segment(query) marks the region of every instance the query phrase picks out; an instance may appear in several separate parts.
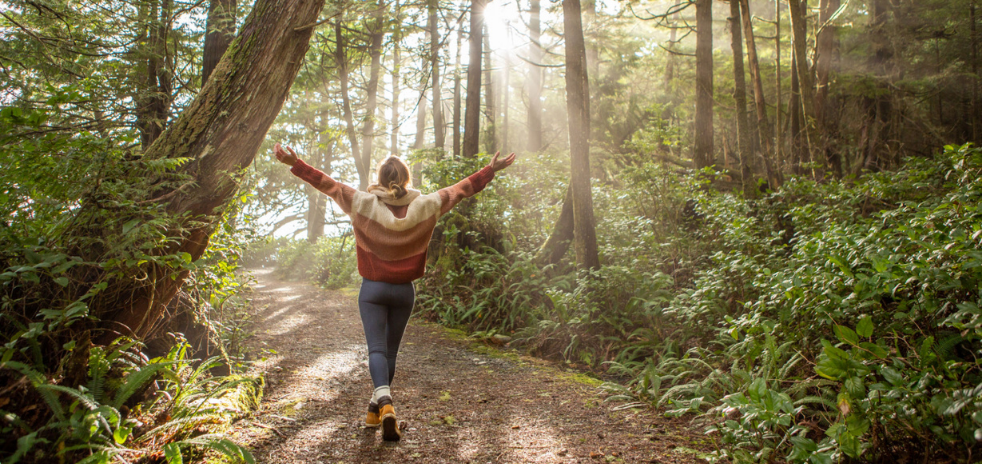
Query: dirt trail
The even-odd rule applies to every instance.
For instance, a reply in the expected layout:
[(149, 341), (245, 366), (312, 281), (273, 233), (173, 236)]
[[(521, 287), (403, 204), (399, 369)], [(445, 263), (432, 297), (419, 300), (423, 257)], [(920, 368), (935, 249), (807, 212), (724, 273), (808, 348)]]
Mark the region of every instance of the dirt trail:
[(405, 335), (392, 392), (398, 416), (407, 423), (402, 442), (384, 443), (379, 432), (361, 426), (372, 387), (367, 368), (367, 353), (355, 295), (350, 291), (324, 291), (306, 283), (277, 281), (267, 270), (256, 271), (254, 352), (267, 358), (256, 365), (267, 374), (267, 390), (260, 412), (240, 422), (234, 437), (250, 446), (259, 463), (348, 463), (405, 462), (409, 463), (640, 462), (679, 463), (702, 461), (693, 449), (702, 437), (648, 410), (614, 410), (615, 404), (603, 403), (595, 387), (542, 361), (482, 347), (439, 326), (413, 318)]

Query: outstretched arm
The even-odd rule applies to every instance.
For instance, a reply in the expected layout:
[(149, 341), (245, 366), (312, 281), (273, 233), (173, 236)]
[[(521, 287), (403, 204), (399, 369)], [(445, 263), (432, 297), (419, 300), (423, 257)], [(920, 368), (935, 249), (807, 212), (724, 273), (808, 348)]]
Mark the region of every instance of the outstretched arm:
[(351, 201), (356, 189), (336, 181), (323, 172), (311, 166), (299, 159), (294, 151), (288, 147), (284, 148), (277, 142), (274, 147), (274, 154), (279, 161), (292, 167), (291, 172), (298, 177), (312, 185), (316, 189), (328, 195), (341, 207), (342, 211), (348, 214), (351, 208)]
[(489, 164), (477, 172), (469, 176), (465, 179), (452, 186), (439, 190), (439, 194), (442, 200), (441, 215), (445, 214), (451, 210), (455, 205), (465, 198), (472, 196), (481, 191), (493, 178), (496, 172), (506, 168), (512, 164), (515, 160), (515, 154), (513, 153), (504, 158), (499, 160), (500, 151), (494, 155), (494, 156)]

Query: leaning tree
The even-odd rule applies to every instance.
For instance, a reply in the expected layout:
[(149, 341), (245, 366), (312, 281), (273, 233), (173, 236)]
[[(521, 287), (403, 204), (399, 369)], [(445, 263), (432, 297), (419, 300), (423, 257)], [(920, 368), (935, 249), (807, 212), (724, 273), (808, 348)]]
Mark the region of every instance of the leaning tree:
[[(170, 245), (156, 254), (185, 254), (193, 260), (200, 258), (208, 245), (209, 237), (237, 190), (240, 172), (252, 163), (263, 139), (279, 111), (298, 72), (315, 26), (324, 4), (324, 0), (257, 0), (249, 17), (193, 102), (144, 152), (145, 159), (187, 159), (180, 169), (191, 181), (178, 188), (150, 189), (145, 200), (165, 204), (167, 212), (180, 220), (170, 232)], [(164, 265), (148, 263), (143, 276), (114, 281), (114, 301), (105, 301), (102, 308), (93, 308), (107, 324), (106, 340), (120, 333), (144, 340), (161, 324), (168, 302), (175, 296), (189, 274), (187, 270), (176, 271)]]

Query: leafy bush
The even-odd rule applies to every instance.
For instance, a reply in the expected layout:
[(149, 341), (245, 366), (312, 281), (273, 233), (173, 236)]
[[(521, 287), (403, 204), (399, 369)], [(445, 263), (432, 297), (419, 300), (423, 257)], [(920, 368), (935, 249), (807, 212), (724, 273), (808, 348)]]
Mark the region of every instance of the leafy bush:
[[(736, 462), (783, 461), (825, 463), (847, 458), (872, 461), (908, 456), (920, 459), (957, 461), (975, 453), (982, 434), (982, 376), (977, 359), (982, 349), (980, 286), (982, 282), (982, 149), (950, 146), (934, 159), (910, 159), (899, 172), (873, 174), (847, 182), (790, 179), (780, 190), (755, 200), (705, 187), (707, 175), (693, 176), (635, 159), (607, 186), (594, 189), (603, 266), (590, 275), (573, 276), (531, 265), (535, 233), (511, 241), (508, 251), (489, 238), (506, 236), (537, 208), (514, 204), (506, 225), (472, 210), (471, 221), (489, 221), (475, 232), (494, 248), (460, 249), (457, 223), (445, 225), (441, 254), (420, 289), (421, 307), (434, 319), (475, 330), (512, 332), (533, 351), (600, 369), (615, 381), (605, 385), (613, 400), (648, 401), (674, 415), (695, 414), (722, 446), (717, 457)], [(478, 203), (501, 201), (489, 195)]]
[(310, 280), (326, 288), (336, 289), (353, 284), (356, 278), (357, 262), (354, 239), (350, 232), (336, 237), (321, 236), (315, 244), (305, 240), (276, 239), (269, 246), (272, 250), (269, 254), (269, 262), (275, 265), (274, 273), (281, 278), (293, 280)]

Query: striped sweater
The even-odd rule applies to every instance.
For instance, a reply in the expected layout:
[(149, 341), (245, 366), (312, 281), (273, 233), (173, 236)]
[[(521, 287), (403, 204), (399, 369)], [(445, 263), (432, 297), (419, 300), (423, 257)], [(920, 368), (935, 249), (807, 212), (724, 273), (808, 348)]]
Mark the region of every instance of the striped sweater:
[(494, 178), (494, 170), (487, 166), (454, 185), (426, 195), (417, 190), (409, 189), (406, 195), (397, 199), (380, 189), (364, 192), (336, 181), (318, 169), (298, 160), (292, 168), (291, 172), (317, 189), (331, 197), (351, 219), (355, 235), (359, 273), (365, 279), (396, 284), (407, 283), (423, 276), (429, 242), (438, 218), (448, 212), (460, 201), (481, 191)]

